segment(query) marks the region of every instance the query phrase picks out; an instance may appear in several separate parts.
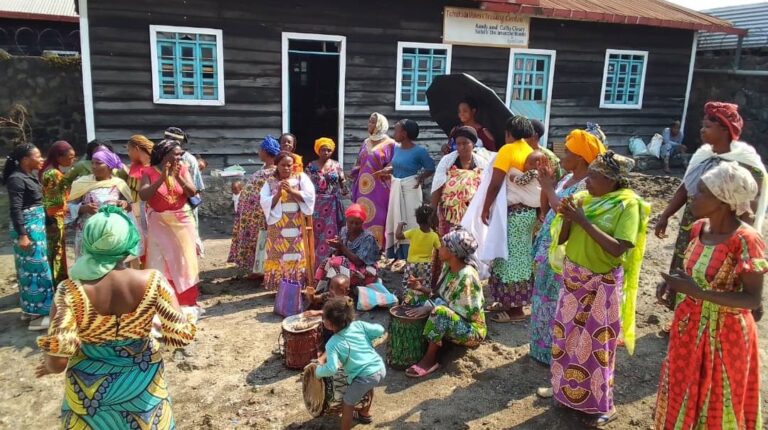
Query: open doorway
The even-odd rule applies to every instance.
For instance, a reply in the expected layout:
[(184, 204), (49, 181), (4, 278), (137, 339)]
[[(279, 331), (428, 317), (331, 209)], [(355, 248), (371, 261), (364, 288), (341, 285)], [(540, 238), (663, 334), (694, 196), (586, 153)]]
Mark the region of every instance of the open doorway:
[(283, 43), (283, 129), (296, 135), (298, 143), (296, 152), (308, 162), (316, 157), (313, 148), (315, 139), (322, 137), (332, 138), (337, 144), (336, 157), (340, 162), (343, 151), (343, 143), (340, 139), (343, 135), (343, 103), (344, 38), (333, 36), (284, 34)]

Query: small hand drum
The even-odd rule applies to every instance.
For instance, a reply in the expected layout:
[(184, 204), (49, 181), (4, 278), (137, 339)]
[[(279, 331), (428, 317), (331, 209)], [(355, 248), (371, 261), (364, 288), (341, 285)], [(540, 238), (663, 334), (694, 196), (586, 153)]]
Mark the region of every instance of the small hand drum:
[(321, 322), (321, 317), (307, 318), (300, 314), (283, 319), (282, 328), (279, 340), (281, 353), (283, 357), (283, 361), (285, 366), (290, 369), (302, 369), (313, 360), (317, 358), (320, 345), (322, 341)]
[(418, 318), (414, 318), (407, 316), (405, 312), (412, 308), (405, 306), (396, 306), (390, 309), (391, 319), (389, 327), (389, 347), (387, 357), (387, 362), (391, 367), (399, 370), (403, 370), (418, 362), (423, 357), (426, 352), (428, 342), (423, 335), (424, 328), (428, 319), (428, 315)]
[[(318, 365), (315, 361), (305, 366), (302, 378), (303, 397), (305, 405), (310, 414), (315, 418), (325, 415), (337, 415), (341, 413), (343, 403), (342, 399), (348, 385), (345, 373), (341, 370), (333, 376), (320, 379), (315, 377), (315, 371)], [(372, 400), (367, 393), (355, 407), (356, 411), (370, 406)]]

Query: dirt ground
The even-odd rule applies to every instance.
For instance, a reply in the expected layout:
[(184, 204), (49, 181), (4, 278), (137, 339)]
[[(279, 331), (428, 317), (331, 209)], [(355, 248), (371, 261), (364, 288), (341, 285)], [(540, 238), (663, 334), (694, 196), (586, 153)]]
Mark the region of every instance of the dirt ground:
[[(165, 353), (169, 388), (174, 400), (174, 411), (179, 429), (315, 429), (336, 428), (339, 420), (333, 416), (313, 420), (303, 405), (299, 372), (285, 369), (275, 351), (280, 331), (280, 318), (272, 313), (273, 295), (247, 282), (235, 279), (235, 270), (225, 263), (229, 247), (230, 220), (203, 220), (207, 255), (202, 261), (201, 275), (205, 316), (200, 323), (197, 340), (184, 353)], [(424, 380), (411, 380), (400, 371), (389, 369), (384, 384), (377, 389), (373, 406), (374, 424), (355, 428), (410, 429), (582, 429), (576, 415), (552, 408), (551, 402), (536, 398), (535, 388), (548, 385), (549, 371), (528, 357), (528, 324), (489, 324), (488, 340), (475, 350), (467, 351), (456, 348), (445, 353), (443, 370)], [(20, 320), (12, 255), (8, 240), (4, 240), (0, 249), (0, 364), (0, 429), (55, 429), (63, 392), (62, 375), (34, 379), (33, 370), (41, 356), (34, 343), (36, 334), (28, 331)], [(666, 352), (666, 339), (659, 334), (662, 326), (671, 319), (671, 313), (655, 303), (654, 286), (670, 261), (673, 238), (662, 241), (649, 234), (638, 302), (638, 340), (635, 355), (630, 357), (623, 348), (618, 351), (615, 396), (619, 417), (609, 429), (651, 429), (660, 363)], [(670, 198), (679, 180), (673, 178), (636, 176), (633, 186), (652, 203), (655, 217)], [(760, 322), (760, 335), (763, 382), (766, 378), (768, 322)], [(362, 320), (388, 324), (389, 316), (385, 309), (358, 315)], [(768, 388), (763, 388), (763, 410), (768, 412)], [(398, 282), (396, 275), (386, 274), (385, 283)], [(677, 231), (677, 219), (670, 223), (670, 232)], [(385, 357), (386, 346), (381, 346), (378, 351)]]

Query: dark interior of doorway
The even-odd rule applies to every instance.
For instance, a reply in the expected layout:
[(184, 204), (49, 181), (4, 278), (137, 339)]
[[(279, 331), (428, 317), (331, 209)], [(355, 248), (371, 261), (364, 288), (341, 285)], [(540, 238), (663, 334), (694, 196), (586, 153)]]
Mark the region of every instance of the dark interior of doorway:
[[(289, 86), (290, 90), (289, 105), (290, 118), (289, 123), (290, 130), (297, 138), (298, 143), (296, 152), (304, 157), (305, 163), (316, 158), (314, 151), (314, 141), (321, 137), (329, 137), (338, 143), (339, 105), (339, 67), (340, 55), (339, 42), (300, 40), (289, 40)], [(337, 154), (333, 157), (338, 159)]]

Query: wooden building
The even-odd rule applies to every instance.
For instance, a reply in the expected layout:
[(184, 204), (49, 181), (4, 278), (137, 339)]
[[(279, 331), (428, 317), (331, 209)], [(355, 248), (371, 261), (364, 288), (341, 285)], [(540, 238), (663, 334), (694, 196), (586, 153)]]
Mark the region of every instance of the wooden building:
[(264, 135), (291, 131), (299, 137), (299, 151), (311, 157), (313, 139), (324, 135), (336, 139), (345, 166), (354, 163), (372, 111), (384, 113), (392, 122), (409, 117), (422, 125), (420, 140), (435, 152), (447, 137), (430, 119), (424, 92), (434, 76), (447, 73), (469, 73), (492, 88), (514, 110), (542, 120), (547, 124), (549, 145), (589, 121), (602, 124), (612, 146), (623, 146), (631, 135), (650, 136), (672, 120), (684, 118), (698, 31), (741, 33), (729, 23), (658, 0), (623, 1), (553, 0), (418, 0), (371, 0), (364, 2), (349, 0), (175, 0), (155, 1), (79, 0), (88, 136), (123, 141), (136, 132), (158, 139), (166, 126), (180, 126), (190, 133), (193, 152), (204, 154), (215, 165), (255, 162), (256, 145)]

